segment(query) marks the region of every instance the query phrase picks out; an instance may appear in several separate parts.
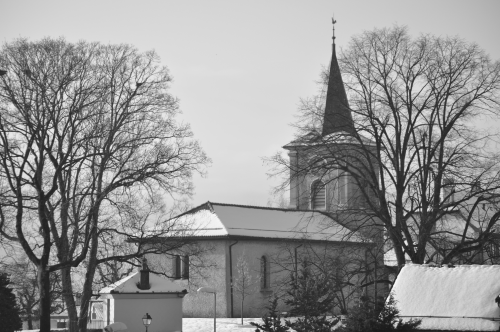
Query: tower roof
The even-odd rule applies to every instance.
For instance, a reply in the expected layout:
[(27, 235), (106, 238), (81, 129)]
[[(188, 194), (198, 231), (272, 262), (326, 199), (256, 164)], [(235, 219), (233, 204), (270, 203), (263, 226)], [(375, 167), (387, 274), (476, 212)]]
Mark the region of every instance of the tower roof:
[[(348, 102), (336, 55), (335, 42), (335, 35), (333, 35), (333, 45), (331, 62), (329, 72), (329, 78), (324, 115), (324, 119), (322, 132), (322, 136), (326, 136), (330, 134), (343, 131), (353, 135), (356, 135), (351, 113)], [(332, 23), (334, 24), (337, 22), (332, 19)]]

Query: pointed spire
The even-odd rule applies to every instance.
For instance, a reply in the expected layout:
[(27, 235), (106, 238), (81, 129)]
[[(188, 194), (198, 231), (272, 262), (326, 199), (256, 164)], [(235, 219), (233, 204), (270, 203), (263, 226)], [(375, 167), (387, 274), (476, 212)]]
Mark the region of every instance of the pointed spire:
[(333, 44), (332, 55), (329, 73), (329, 78), (324, 117), (322, 136), (325, 136), (334, 133), (343, 131), (351, 134), (356, 135), (352, 118), (344, 86), (339, 67), (336, 55), (335, 42), (335, 26), (336, 21), (332, 17), (333, 31)]

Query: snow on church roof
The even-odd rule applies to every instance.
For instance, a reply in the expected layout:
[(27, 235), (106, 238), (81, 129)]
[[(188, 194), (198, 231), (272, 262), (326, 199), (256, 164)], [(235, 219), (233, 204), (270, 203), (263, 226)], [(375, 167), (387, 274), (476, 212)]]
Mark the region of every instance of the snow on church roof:
[(339, 224), (326, 214), (316, 211), (303, 211), (263, 207), (224, 204), (208, 202), (175, 218), (177, 224), (186, 225), (190, 230), (184, 232), (185, 236), (204, 237), (238, 236), (266, 238), (299, 239), (334, 241), (369, 242), (356, 233)]
[(150, 289), (144, 290), (139, 289), (137, 285), (140, 281), (140, 273), (136, 272), (100, 290), (99, 294), (120, 293), (182, 293), (184, 289), (181, 285), (172, 281), (157, 275), (150, 273), (149, 278)]
[(403, 267), (399, 274), (391, 291), (396, 301), (396, 305), (400, 312), (400, 316), (406, 320), (411, 318), (422, 319), (422, 324), (418, 327), (423, 330), (449, 330), (472, 331), (498, 331), (500, 323), (500, 309), (495, 302), (495, 298), (500, 294), (500, 265), (464, 265), (453, 267), (434, 267), (426, 265), (416, 265), (410, 264)]

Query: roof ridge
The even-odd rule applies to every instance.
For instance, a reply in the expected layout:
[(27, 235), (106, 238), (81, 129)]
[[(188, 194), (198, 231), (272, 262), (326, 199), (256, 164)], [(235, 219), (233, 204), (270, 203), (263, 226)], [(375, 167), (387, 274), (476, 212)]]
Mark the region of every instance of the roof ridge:
[(287, 212), (315, 212), (327, 215), (327, 216), (332, 217), (324, 212), (326, 211), (317, 210), (301, 209), (280, 208), (280, 207), (259, 206), (255, 205), (247, 205), (241, 204), (227, 203), (209, 202), (213, 207), (213, 205), (226, 206), (230, 206), (248, 208), (258, 209), (275, 210)]
[(167, 219), (167, 221), (170, 220), (179, 218), (183, 216), (197, 211), (197, 210), (206, 209), (211, 210), (209, 211), (213, 212), (213, 210), (210, 205), (211, 203), (212, 202), (208, 201), (204, 203), (203, 203), (184, 212), (171, 218)]

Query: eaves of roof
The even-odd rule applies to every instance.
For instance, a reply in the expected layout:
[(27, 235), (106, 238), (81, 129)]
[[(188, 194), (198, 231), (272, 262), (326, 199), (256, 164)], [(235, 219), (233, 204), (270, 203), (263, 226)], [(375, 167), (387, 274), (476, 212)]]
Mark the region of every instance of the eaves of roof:
[(341, 244), (349, 244), (363, 246), (374, 246), (377, 244), (372, 241), (361, 242), (353, 241), (323, 240), (302, 238), (290, 238), (268, 237), (251, 236), (233, 235), (205, 235), (201, 236), (172, 237), (157, 238), (144, 240), (142, 243), (158, 243), (171, 240), (191, 240), (195, 241), (202, 240), (245, 240), (252, 241), (250, 240), (281, 242), (303, 242), (318, 243)]

